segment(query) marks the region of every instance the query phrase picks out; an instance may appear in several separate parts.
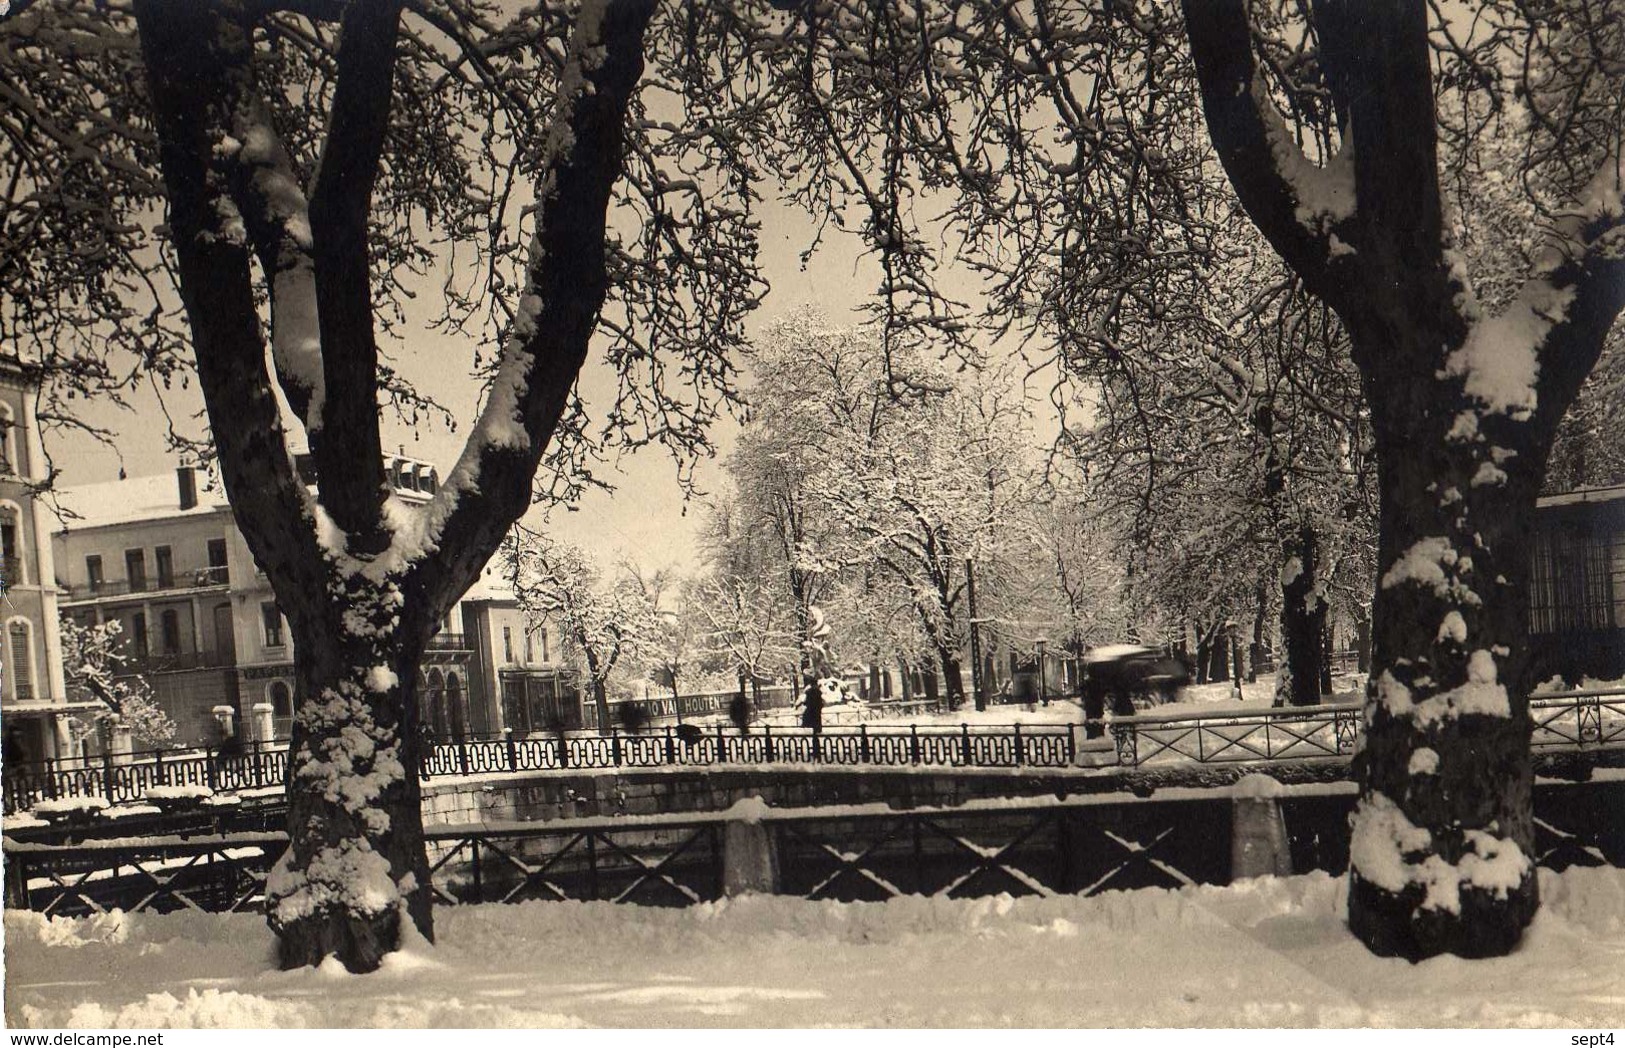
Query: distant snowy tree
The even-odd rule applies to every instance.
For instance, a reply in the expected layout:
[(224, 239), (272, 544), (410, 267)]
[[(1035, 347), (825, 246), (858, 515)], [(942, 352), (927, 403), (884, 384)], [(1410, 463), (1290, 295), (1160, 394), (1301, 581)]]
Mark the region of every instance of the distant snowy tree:
[(117, 619), (94, 625), (84, 625), (64, 616), (59, 623), (64, 671), (69, 691), (87, 696), (103, 704), (106, 709), (91, 714), (86, 725), (88, 731), (120, 725), (129, 729), (137, 746), (158, 747), (166, 746), (174, 740), (177, 726), (154, 699), (150, 684), (137, 670), (121, 639), (122, 628)]
[(762, 680), (770, 680), (796, 664), (796, 649), (789, 606), (766, 588), (761, 579), (715, 574), (696, 582), (690, 594), (687, 610), (699, 620), (700, 644), (713, 659), (732, 668), (738, 676), (742, 692), (748, 685), (752, 698), (759, 697)]
[(586, 551), (517, 524), (500, 549), (502, 572), (530, 626), (552, 623), (562, 632), (564, 640), (580, 659), (587, 685), (594, 703), (600, 732), (608, 732), (613, 723), (608, 702), (610, 681), (617, 670), (651, 652), (659, 652), (665, 636), (655, 605), (643, 586), (624, 571), (608, 581)]

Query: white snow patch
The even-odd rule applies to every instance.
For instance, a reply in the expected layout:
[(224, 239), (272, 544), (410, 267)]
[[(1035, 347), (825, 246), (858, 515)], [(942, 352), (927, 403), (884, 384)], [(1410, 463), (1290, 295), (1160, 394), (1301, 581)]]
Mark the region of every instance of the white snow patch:
[(1303, 562), (1298, 556), (1292, 556), (1286, 561), (1281, 570), (1280, 583), (1283, 588), (1291, 585), (1303, 572)]
[(1437, 640), (1441, 642), (1452, 641), (1458, 644), (1464, 644), (1468, 637), (1467, 627), (1464, 619), (1459, 611), (1451, 610), (1444, 616), (1438, 631)]
[(1407, 770), (1411, 776), (1422, 776), (1436, 774), (1439, 764), (1439, 757), (1436, 751), (1427, 747), (1421, 747), (1414, 751), (1408, 763)]
[(1230, 788), (1231, 798), (1263, 799), (1279, 797), (1285, 795), (1285, 787), (1276, 779), (1263, 773), (1251, 773), (1240, 778)]
[(368, 672), (366, 680), (368, 689), (376, 693), (386, 693), (398, 686), (399, 682), (398, 675), (389, 667), (382, 665), (372, 666)]

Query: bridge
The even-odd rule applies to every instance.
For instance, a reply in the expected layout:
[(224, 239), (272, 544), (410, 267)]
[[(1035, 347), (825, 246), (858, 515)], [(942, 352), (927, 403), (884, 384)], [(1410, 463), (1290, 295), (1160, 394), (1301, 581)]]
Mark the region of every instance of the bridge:
[[(973, 769), (1136, 769), (1199, 765), (1346, 760), (1359, 746), (1361, 707), (1355, 703), (1237, 713), (1159, 715), (1151, 712), (1092, 723), (1037, 725), (893, 725), (865, 723), (814, 730), (765, 726), (745, 733), (730, 726), (667, 726), (640, 733), (465, 737), (434, 742), (420, 773), (429, 781), (531, 772), (644, 770), (661, 768), (814, 769), (858, 768)], [(42, 802), (82, 797), (113, 805), (138, 803), (183, 786), (220, 794), (274, 791), (286, 780), (286, 749), (266, 748), (237, 754), (211, 751), (157, 752), (66, 762), (48, 762), (5, 769), (4, 808), (7, 815), (25, 811)], [(1585, 750), (1625, 742), (1625, 689), (1592, 689), (1545, 694), (1530, 701), (1535, 751)]]

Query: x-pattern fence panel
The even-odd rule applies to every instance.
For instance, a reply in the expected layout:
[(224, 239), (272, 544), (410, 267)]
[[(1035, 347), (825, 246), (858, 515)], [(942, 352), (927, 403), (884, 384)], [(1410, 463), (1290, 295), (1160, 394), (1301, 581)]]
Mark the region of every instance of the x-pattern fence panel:
[(1533, 699), (1529, 705), (1534, 729), (1530, 745), (1538, 747), (1555, 747), (1614, 743), (1625, 741), (1625, 691), (1609, 690), (1597, 692), (1578, 692)]
[(437, 856), (430, 871), (435, 898), (442, 903), (513, 902), (532, 900), (603, 900), (677, 907), (720, 897), (722, 889), (721, 823), (714, 820), (698, 824), (678, 824), (662, 827), (608, 825), (584, 820), (578, 828), (537, 833), (526, 830), (456, 835), (430, 834), (430, 847)]
[(1280, 760), (1345, 756), (1353, 752), (1359, 733), (1361, 706), (1349, 704), (1319, 706), (1311, 710), (1267, 711), (1244, 715), (1164, 717), (1144, 715), (1111, 725), (1119, 763), (1130, 766), (1177, 761), (1208, 763)]
[[(584, 770), (732, 764), (809, 764), (830, 766), (1063, 767), (1075, 764), (1085, 732), (1083, 725), (891, 726), (863, 724), (812, 730), (763, 727), (744, 733), (730, 727), (673, 727), (637, 734), (469, 737), (428, 746), (421, 772), (425, 778), (571, 769)], [(1237, 714), (1173, 716), (1146, 714), (1108, 721), (1117, 765), (1130, 767), (1177, 762), (1213, 764), (1346, 757), (1358, 747), (1362, 709), (1355, 704)], [(10, 813), (59, 796), (96, 796), (115, 802), (137, 801), (153, 787), (191, 785), (227, 790), (281, 785), (288, 765), (284, 749), (239, 753), (140, 754), (129, 760), (102, 758), (70, 764), (25, 765), (7, 770), (4, 787), (5, 810)], [(1548, 748), (1625, 744), (1625, 691), (1591, 691), (1543, 696), (1532, 701), (1533, 746)]]
[(217, 912), (261, 909), (267, 872), (286, 846), (285, 834), (236, 834), (200, 840), (67, 846), (6, 844), (7, 905), (60, 916), (82, 916), (118, 908), (126, 912), (169, 912), (182, 909)]
[[(1230, 878), (1232, 804), (1226, 792), (1209, 797), (1075, 802), (975, 809), (848, 813), (776, 811), (763, 820), (777, 852), (781, 893), (813, 899), (880, 900), (908, 894), (946, 896), (1089, 894), (1112, 890), (1227, 882)], [(428, 833), (433, 894), (440, 904), (592, 899), (677, 907), (715, 899), (723, 892), (725, 819), (715, 814), (697, 818), (584, 819), (477, 832), (449, 828)], [(6, 906), (63, 915), (191, 909), (226, 911), (257, 908), (263, 901), (265, 874), (286, 846), (285, 833), (239, 833), (197, 838), (52, 845), (5, 841)], [(1625, 782), (1541, 784), (1534, 793), (1537, 861), (1547, 868), (1625, 863), (1625, 826), (1617, 817), (1625, 798)], [(1295, 871), (1343, 872), (1348, 860), (1347, 818), (1355, 800), (1352, 791), (1288, 796), (1281, 802)]]

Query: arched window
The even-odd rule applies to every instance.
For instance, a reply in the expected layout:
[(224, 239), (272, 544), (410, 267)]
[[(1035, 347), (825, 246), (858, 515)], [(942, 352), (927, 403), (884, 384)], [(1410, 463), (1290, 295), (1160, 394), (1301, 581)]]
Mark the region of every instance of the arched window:
[(9, 406), (0, 403), (0, 475), (8, 475), (16, 473), (15, 434), (15, 418)]
[(0, 502), (0, 555), (4, 555), (0, 567), (0, 588), (7, 589), (26, 582), (22, 552), (22, 516), (19, 508), (14, 502)]
[(7, 626), (7, 656), (9, 664), (6, 675), (13, 697), (18, 700), (31, 700), (35, 698), (34, 683), (34, 669), (31, 628), (27, 620), (15, 619)]
[(278, 680), (271, 683), (267, 690), (268, 700), (273, 708), (273, 715), (278, 718), (292, 718), (294, 714), (293, 705), (293, 696), (290, 688), (284, 681)]

